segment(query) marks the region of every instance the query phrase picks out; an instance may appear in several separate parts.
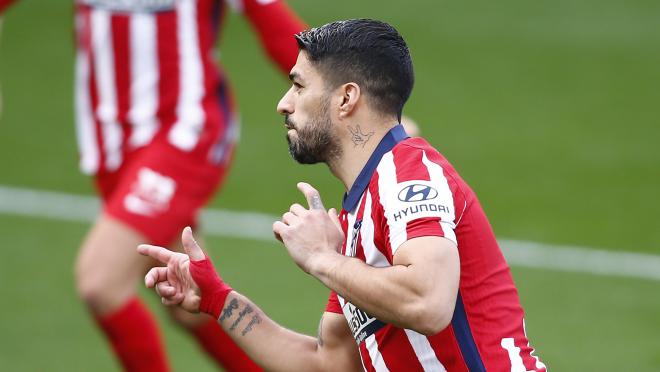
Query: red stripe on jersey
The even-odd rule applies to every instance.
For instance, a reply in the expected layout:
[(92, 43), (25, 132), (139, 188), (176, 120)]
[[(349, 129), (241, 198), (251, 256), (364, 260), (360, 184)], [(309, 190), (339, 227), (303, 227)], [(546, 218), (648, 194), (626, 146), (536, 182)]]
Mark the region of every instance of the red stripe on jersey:
[[(441, 227), (439, 217), (427, 217), (423, 218), (419, 218), (409, 222), (407, 225), (407, 236), (408, 240), (418, 237), (427, 236), (436, 236), (443, 237), (445, 236), (444, 232)], [(451, 228), (447, 226), (446, 228)]]
[[(162, 127), (158, 134), (161, 136), (166, 135), (176, 119), (176, 110), (180, 86), (179, 47), (177, 29), (178, 31), (177, 13), (174, 11), (166, 11), (156, 17), (157, 27), (157, 49), (159, 65), (159, 72), (158, 95), (159, 99), (157, 115), (161, 120)], [(161, 78), (165, 76), (169, 78)]]
[(336, 293), (336, 292), (332, 291), (331, 290), (328, 300), (325, 311), (344, 315)]
[(469, 371), (463, 357), (454, 332), (452, 324), (450, 325), (438, 334), (428, 337), (429, 342), (435, 353), (438, 358), (448, 371), (465, 372)]
[(428, 181), (431, 179), (427, 168), (418, 166), (422, 163), (423, 150), (407, 146), (396, 146), (392, 151), (394, 164), (396, 169), (396, 174), (397, 182), (400, 183), (413, 180), (421, 180)]
[(363, 365), (366, 371), (371, 372), (376, 372), (375, 367), (374, 369), (373, 364), (366, 346), (365, 342), (362, 342), (359, 346), (359, 350), (361, 357)]
[(376, 338), (379, 350), (385, 362), (385, 364), (390, 371), (422, 371), (424, 370), (418, 359), (417, 355), (406, 335), (405, 330), (391, 326), (387, 326), (376, 333)]
[(385, 217), (383, 205), (380, 201), (380, 197), (378, 184), (379, 176), (377, 171), (375, 171), (369, 184), (368, 189), (371, 195), (372, 205), (371, 204), (372, 212), (371, 214), (374, 226), (374, 244), (387, 259), (390, 264), (393, 264), (393, 256), (390, 241), (387, 237), (389, 234), (389, 226)]
[[(454, 222), (458, 225), (467, 206), (467, 199), (466, 192), (470, 192), (468, 185), (463, 182), (459, 185), (459, 181), (454, 176), (458, 177), (458, 175), (451, 164), (436, 150), (432, 148), (424, 141), (419, 139), (428, 146), (430, 151), (426, 151), (424, 152), (428, 160), (440, 166), (446, 179), (453, 196), (454, 206)], [(463, 188), (467, 188), (469, 190), (464, 190)]]
[(130, 108), (130, 86), (131, 82), (130, 59), (129, 36), (130, 28), (129, 24), (130, 16), (125, 14), (113, 14), (111, 17), (111, 27), (114, 56), (116, 94), (117, 112), (117, 119), (122, 128), (123, 138), (122, 143), (126, 144), (131, 133), (131, 126), (128, 121), (127, 115)]

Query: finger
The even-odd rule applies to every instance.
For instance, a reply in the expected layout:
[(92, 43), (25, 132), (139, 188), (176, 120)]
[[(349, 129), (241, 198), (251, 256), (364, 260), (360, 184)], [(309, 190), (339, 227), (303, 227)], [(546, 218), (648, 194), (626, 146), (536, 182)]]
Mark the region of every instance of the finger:
[(147, 288), (152, 288), (158, 283), (162, 282), (167, 281), (167, 267), (153, 267), (148, 272), (145, 277), (145, 284)]
[(185, 252), (190, 257), (191, 261), (197, 261), (204, 260), (206, 256), (195, 240), (193, 236), (192, 229), (188, 226), (182, 231), (182, 241)]
[(292, 224), (298, 221), (300, 218), (294, 214), (290, 212), (286, 212), (283, 216), (282, 218), (282, 222), (286, 223), (285, 224), (290, 226)]
[(338, 229), (343, 231), (342, 228), (341, 223), (338, 216), (337, 212), (335, 208), (331, 208), (328, 212), (329, 217)]
[(290, 208), (290, 212), (298, 216), (300, 216), (306, 212), (308, 210), (301, 205), (297, 203), (294, 203)]
[(171, 298), (161, 297), (161, 302), (166, 306), (172, 306), (179, 305), (183, 300), (183, 296), (176, 296)]
[(277, 240), (278, 240), (283, 243), (282, 235), (286, 229), (287, 225), (280, 221), (277, 221), (273, 223), (273, 232)]
[(325, 210), (325, 209), (321, 200), (319, 192), (313, 187), (309, 184), (304, 182), (298, 182), (297, 187), (304, 195), (309, 205), (310, 209), (320, 209)]
[(142, 255), (149, 256), (157, 260), (162, 263), (167, 264), (171, 260), (175, 253), (165, 248), (157, 246), (145, 244), (142, 244), (137, 247), (137, 251)]
[(167, 282), (160, 282), (156, 284), (155, 288), (157, 293), (160, 297), (169, 298), (173, 296), (177, 293), (177, 290)]

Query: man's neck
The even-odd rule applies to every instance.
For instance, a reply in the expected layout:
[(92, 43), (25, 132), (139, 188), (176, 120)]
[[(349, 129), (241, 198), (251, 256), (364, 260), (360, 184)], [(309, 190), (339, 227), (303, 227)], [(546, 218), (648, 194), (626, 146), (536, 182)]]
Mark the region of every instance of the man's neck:
[(376, 120), (355, 120), (350, 123), (345, 123), (345, 132), (341, 141), (342, 150), (341, 156), (328, 162), (330, 170), (334, 176), (341, 180), (347, 190), (350, 190), (358, 176), (375, 150), (382, 139), (397, 123), (395, 119), (387, 119), (379, 118)]

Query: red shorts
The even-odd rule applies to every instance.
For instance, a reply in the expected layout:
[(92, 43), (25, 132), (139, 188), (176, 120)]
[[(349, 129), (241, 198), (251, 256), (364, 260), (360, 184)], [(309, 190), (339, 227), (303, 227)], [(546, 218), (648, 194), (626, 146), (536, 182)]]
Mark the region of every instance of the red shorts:
[(200, 159), (198, 155), (182, 151), (162, 141), (155, 140), (149, 145), (125, 154), (123, 165), (116, 171), (112, 172), (103, 171), (96, 175), (96, 185), (101, 195), (104, 212), (125, 223), (144, 235), (152, 245), (167, 246), (178, 241), (178, 237), (185, 226), (195, 226), (198, 212), (208, 201), (224, 178), (230, 161), (223, 161), (220, 165), (213, 164), (207, 159)]

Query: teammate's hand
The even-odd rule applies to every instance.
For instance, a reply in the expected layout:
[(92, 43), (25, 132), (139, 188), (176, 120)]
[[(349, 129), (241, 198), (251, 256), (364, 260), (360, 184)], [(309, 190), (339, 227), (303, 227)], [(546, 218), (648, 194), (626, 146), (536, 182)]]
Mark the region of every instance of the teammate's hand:
[(137, 250), (141, 255), (149, 256), (166, 265), (162, 267), (155, 267), (150, 270), (145, 277), (145, 283), (148, 288), (154, 288), (162, 300), (162, 303), (168, 306), (177, 305), (190, 312), (199, 312), (201, 299), (201, 292), (190, 272), (191, 259), (198, 262), (205, 259), (204, 253), (194, 240), (190, 226), (183, 229), (182, 238), (185, 253), (174, 252), (162, 247), (144, 244), (138, 246)]
[(307, 199), (309, 210), (298, 204), (293, 204), (288, 212), (284, 213), (281, 220), (273, 223), (273, 232), (278, 239), (283, 242), (294, 262), (306, 272), (310, 273), (313, 269), (316, 262), (323, 259), (324, 254), (336, 254), (341, 248), (344, 237), (335, 209), (326, 211), (323, 205), (318, 191), (308, 184), (301, 182), (297, 186)]

